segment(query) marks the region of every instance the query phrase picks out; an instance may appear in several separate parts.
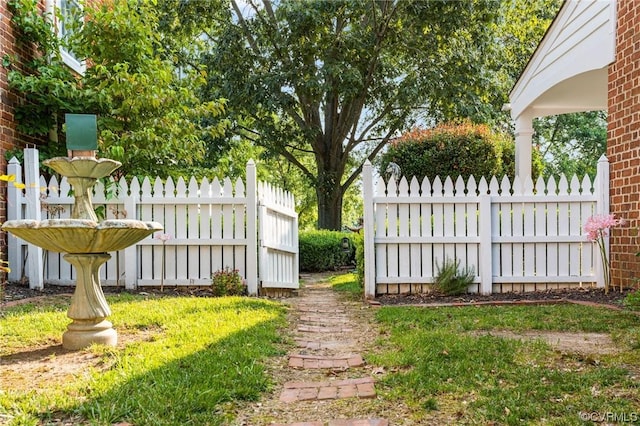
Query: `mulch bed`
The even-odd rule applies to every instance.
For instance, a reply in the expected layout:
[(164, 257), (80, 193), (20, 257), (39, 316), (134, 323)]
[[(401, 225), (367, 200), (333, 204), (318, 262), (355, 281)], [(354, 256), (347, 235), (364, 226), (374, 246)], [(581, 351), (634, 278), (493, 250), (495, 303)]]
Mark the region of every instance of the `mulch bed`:
[(382, 305), (417, 305), (456, 304), (514, 303), (521, 302), (556, 303), (566, 301), (584, 302), (622, 307), (624, 298), (635, 290), (627, 289), (621, 292), (617, 289), (610, 289), (607, 294), (603, 289), (573, 289), (551, 290), (531, 292), (519, 292), (495, 293), (490, 295), (468, 294), (457, 296), (448, 296), (436, 293), (385, 295), (380, 296), (374, 299)]
[[(45, 284), (43, 290), (32, 290), (26, 284), (10, 283), (6, 283), (0, 287), (1, 304), (12, 304), (17, 301), (46, 296), (53, 296), (67, 294), (73, 294), (76, 286), (66, 286)], [(210, 287), (191, 287), (187, 286), (175, 287), (165, 287), (162, 291), (156, 287), (146, 287), (133, 290), (128, 290), (121, 286), (104, 286), (102, 291), (106, 294), (116, 294), (125, 292), (139, 294), (152, 294), (156, 296), (188, 296), (203, 297), (212, 296), (212, 292)]]
[[(474, 304), (488, 304), (516, 303), (520, 302), (555, 303), (566, 301), (574, 301), (617, 306), (622, 308), (624, 297), (635, 290), (625, 289), (622, 293), (618, 289), (612, 290), (605, 294), (604, 289), (580, 289), (546, 290), (548, 291), (495, 293), (490, 295), (468, 294), (457, 296), (448, 296), (436, 293), (408, 294), (381, 295), (374, 300), (381, 305), (428, 305), (451, 304), (455, 305)], [(64, 294), (73, 294), (74, 286), (45, 285), (43, 290), (30, 290), (26, 284), (8, 283), (0, 287), (0, 292), (3, 304), (10, 302), (42, 296), (50, 296)], [(144, 294), (153, 294), (159, 296), (189, 296), (204, 297), (211, 296), (211, 290), (207, 287), (165, 287), (162, 292), (156, 287), (146, 287), (133, 290), (127, 290), (123, 287), (105, 286), (103, 290), (105, 294), (111, 294), (125, 292)]]

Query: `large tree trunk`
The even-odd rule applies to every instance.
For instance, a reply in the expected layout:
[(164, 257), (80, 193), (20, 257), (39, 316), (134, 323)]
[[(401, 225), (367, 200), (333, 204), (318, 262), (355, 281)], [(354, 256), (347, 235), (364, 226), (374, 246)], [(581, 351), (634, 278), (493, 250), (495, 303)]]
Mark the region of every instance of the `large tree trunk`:
[(327, 177), (328, 173), (324, 173), (319, 176), (321, 183), (317, 185), (316, 190), (318, 205), (318, 229), (341, 230), (342, 224), (342, 214), (343, 192), (340, 184), (333, 179)]

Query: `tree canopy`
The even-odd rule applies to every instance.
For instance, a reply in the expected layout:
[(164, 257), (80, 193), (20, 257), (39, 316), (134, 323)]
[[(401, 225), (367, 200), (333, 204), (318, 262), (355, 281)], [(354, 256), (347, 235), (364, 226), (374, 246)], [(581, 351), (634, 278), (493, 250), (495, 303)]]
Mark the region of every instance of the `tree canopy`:
[[(25, 102), (15, 108), (20, 130), (29, 134), (49, 135), (49, 146), (44, 148), (54, 156), (64, 153), (63, 115), (68, 112), (98, 114), (100, 154), (124, 162), (118, 173), (133, 175), (154, 174), (168, 176), (202, 158), (205, 151), (204, 138), (220, 136), (225, 124), (220, 118), (224, 110), (224, 102), (215, 98), (202, 103), (196, 95), (198, 88), (205, 83), (205, 71), (177, 73), (171, 45), (166, 45), (159, 29), (158, 14), (152, 3), (117, 0), (92, 7), (90, 2), (84, 6), (85, 19), (66, 23), (73, 28), (72, 37), (60, 40), (53, 30), (52, 18), (43, 14), (33, 0), (10, 0), (13, 24), (17, 26), (23, 43), (34, 43), (40, 53), (27, 64), (27, 71), (14, 70), (11, 64), (22, 58), (8, 58), (10, 86), (24, 95)], [(89, 58), (90, 65), (83, 75), (76, 75), (66, 66), (60, 55), (60, 46), (68, 48), (81, 58)]]
[(602, 111), (587, 112), (566, 114), (541, 118), (534, 120), (534, 142), (545, 159), (546, 165), (545, 174), (557, 176), (563, 174), (570, 176), (574, 175), (583, 176), (587, 174), (594, 178), (597, 171), (597, 160), (606, 153), (607, 129), (606, 112)]
[[(199, 10), (202, 32), (211, 36), (209, 49), (203, 51), (199, 61), (208, 69), (208, 90), (203, 94), (210, 99), (224, 98), (236, 125), (234, 129), (267, 148), (269, 154), (282, 156), (299, 169), (315, 189), (318, 202), (318, 227), (330, 229), (340, 229), (343, 196), (348, 187), (357, 179), (364, 159), (373, 157), (400, 131), (419, 121), (434, 121), (461, 116), (487, 120), (494, 109), (485, 102), (494, 79), (485, 65), (485, 49), (491, 40), (490, 25), (496, 19), (499, 3), (482, 1), (449, 2), (399, 1), (291, 1), (274, 4), (269, 0), (242, 3), (232, 0), (230, 11), (223, 13), (218, 9)], [(185, 21), (190, 25), (197, 21), (197, 13), (184, 13)], [(214, 20), (217, 26), (209, 34), (206, 30)]]

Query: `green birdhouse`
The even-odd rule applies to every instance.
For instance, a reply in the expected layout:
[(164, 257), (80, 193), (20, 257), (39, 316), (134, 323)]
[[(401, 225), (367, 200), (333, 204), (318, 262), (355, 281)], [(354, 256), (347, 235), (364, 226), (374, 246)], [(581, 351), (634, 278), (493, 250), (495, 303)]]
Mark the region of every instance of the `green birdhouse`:
[(97, 150), (97, 122), (96, 115), (90, 114), (65, 114), (66, 126), (66, 145), (68, 150), (77, 151), (92, 151)]

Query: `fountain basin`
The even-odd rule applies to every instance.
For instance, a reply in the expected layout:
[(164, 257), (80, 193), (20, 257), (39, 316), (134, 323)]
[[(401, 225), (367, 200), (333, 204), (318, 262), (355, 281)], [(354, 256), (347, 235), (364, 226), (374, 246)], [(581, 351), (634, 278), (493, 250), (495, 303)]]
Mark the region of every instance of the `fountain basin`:
[(49, 251), (74, 254), (97, 253), (103, 253), (121, 250), (134, 244), (151, 234), (164, 228), (158, 222), (145, 222), (137, 220), (125, 219), (106, 220), (100, 223), (85, 219), (50, 219), (41, 221), (31, 220), (13, 220), (5, 222), (2, 226), (2, 230), (8, 230), (14, 235), (30, 243)]

